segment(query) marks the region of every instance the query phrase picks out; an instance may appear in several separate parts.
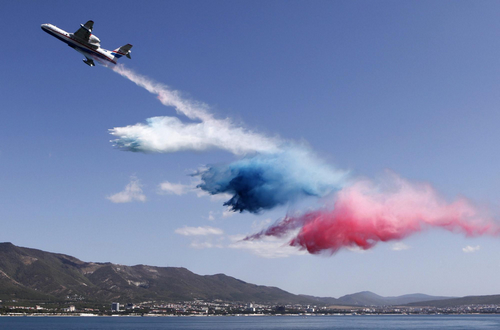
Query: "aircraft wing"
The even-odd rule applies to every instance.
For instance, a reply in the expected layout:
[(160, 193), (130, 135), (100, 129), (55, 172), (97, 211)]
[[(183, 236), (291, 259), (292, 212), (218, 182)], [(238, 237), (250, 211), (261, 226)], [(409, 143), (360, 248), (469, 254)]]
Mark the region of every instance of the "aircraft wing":
[(88, 42), (92, 31), (94, 22), (92, 20), (88, 20), (83, 26), (81, 23), (81, 27), (74, 33), (75, 36)]

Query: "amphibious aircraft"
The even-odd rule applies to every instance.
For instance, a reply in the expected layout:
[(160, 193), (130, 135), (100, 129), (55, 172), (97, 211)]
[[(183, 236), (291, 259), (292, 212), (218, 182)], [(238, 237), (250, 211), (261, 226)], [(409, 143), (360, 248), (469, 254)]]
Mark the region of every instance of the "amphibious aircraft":
[(92, 32), (94, 22), (91, 20), (84, 24), (80, 24), (81, 27), (74, 33), (69, 33), (51, 24), (42, 24), (41, 26), (42, 30), (64, 42), (69, 46), (85, 56), (86, 60), (82, 61), (89, 66), (95, 66), (94, 59), (105, 65), (109, 63), (117, 64), (116, 60), (123, 56), (130, 58), (132, 57), (130, 56), (132, 45), (128, 44), (111, 51), (101, 48), (100, 47), (100, 40), (90, 32)]

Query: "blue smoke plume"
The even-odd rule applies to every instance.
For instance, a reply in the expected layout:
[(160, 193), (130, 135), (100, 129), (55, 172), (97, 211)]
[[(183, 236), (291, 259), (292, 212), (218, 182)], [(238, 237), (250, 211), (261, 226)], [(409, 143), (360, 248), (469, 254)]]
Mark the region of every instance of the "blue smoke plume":
[(263, 210), (268, 210), (280, 205), (284, 205), (307, 196), (323, 197), (333, 191), (341, 188), (344, 184), (347, 173), (332, 168), (321, 161), (305, 149), (294, 147), (276, 153), (260, 154), (251, 157), (247, 157), (229, 164), (211, 166), (198, 172), (194, 175), (200, 176), (202, 183), (197, 187), (213, 195), (225, 193), (233, 196), (223, 204), (234, 211), (257, 213)]

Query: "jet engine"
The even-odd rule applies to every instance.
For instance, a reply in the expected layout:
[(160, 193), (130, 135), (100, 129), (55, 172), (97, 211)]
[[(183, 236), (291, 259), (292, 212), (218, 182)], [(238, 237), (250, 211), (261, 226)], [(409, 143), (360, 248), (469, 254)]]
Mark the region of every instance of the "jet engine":
[(94, 35), (90, 35), (89, 39), (89, 43), (93, 45), (98, 46), (100, 45), (100, 39)]

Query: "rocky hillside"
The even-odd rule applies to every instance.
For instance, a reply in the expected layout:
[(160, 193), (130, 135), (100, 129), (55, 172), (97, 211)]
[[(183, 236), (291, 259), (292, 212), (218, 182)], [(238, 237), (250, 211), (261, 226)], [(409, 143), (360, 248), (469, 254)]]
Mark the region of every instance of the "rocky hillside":
[(72, 256), (16, 246), (10, 243), (0, 243), (0, 300), (21, 299), (44, 301), (54, 301), (79, 300), (89, 302), (110, 302), (115, 301), (136, 303), (146, 301), (168, 302), (189, 301), (196, 299), (211, 300), (217, 299), (234, 302), (249, 302), (271, 304), (295, 304), (365, 306), (380, 306), (409, 304), (431, 306), (450, 306), (470, 304), (500, 304), (500, 295), (457, 298), (431, 296), (420, 294), (407, 295), (396, 297), (383, 297), (368, 291), (347, 295), (339, 298), (319, 297), (304, 295), (295, 295), (275, 287), (261, 286), (245, 282), (223, 274), (209, 275), (198, 275), (184, 268), (168, 267), (156, 267), (143, 265), (127, 266), (109, 263), (84, 262)]
[(84, 262), (71, 256), (16, 246), (10, 243), (0, 243), (0, 299), (13, 299), (48, 300), (57, 301), (69, 299), (78, 299), (86, 301), (108, 301), (137, 302), (153, 300), (171, 302), (191, 300), (195, 299), (235, 301), (277, 304), (294, 303), (314, 304), (320, 302), (313, 297), (295, 295), (275, 287), (260, 286), (248, 283), (223, 274), (200, 276), (184, 268), (166, 267), (155, 267), (143, 265), (129, 266), (107, 263)]

